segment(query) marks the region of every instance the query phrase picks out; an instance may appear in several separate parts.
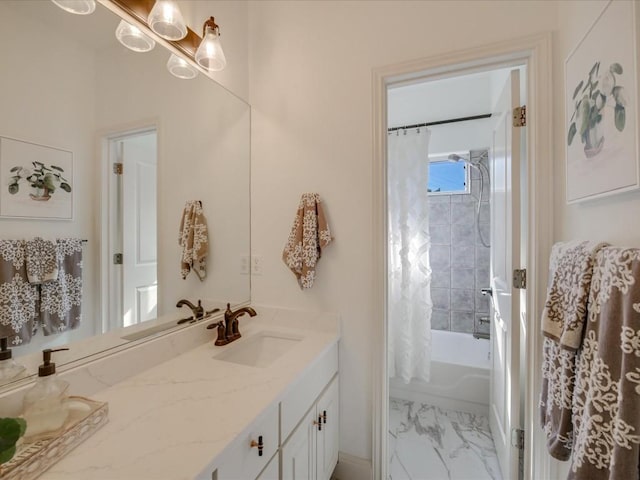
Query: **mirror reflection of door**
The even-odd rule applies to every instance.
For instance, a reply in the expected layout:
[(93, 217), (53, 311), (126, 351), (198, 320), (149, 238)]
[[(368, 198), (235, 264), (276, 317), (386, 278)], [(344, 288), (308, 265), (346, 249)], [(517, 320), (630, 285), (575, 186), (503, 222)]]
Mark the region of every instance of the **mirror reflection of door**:
[(121, 135), (111, 140), (110, 145), (111, 158), (114, 164), (112, 185), (113, 199), (111, 203), (110, 222), (113, 227), (112, 244), (113, 248), (112, 287), (113, 323), (118, 327), (124, 327), (157, 318), (157, 181), (157, 137), (156, 130)]

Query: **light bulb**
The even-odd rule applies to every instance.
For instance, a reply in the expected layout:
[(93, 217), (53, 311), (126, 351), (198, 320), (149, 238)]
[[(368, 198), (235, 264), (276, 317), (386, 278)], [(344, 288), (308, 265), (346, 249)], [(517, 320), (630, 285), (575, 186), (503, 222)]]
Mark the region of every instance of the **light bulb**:
[(83, 15), (87, 15), (93, 13), (96, 7), (95, 0), (51, 0), (54, 4), (66, 11), (73, 14)]
[(198, 73), (196, 69), (185, 60), (172, 53), (167, 63), (167, 67), (170, 73), (176, 77), (182, 79), (192, 79), (196, 77)]
[(178, 7), (173, 1), (167, 0), (157, 0), (148, 16), (147, 23), (153, 32), (166, 39), (174, 41), (183, 39), (187, 34), (187, 28), (182, 15)]
[(217, 28), (215, 29), (207, 25), (205, 28), (205, 34), (196, 52), (195, 57), (196, 62), (205, 69), (209, 71), (218, 71), (223, 70), (226, 66), (226, 59), (221, 45)]
[(128, 23), (124, 20), (121, 20), (116, 30), (115, 35), (119, 42), (127, 48), (135, 52), (147, 52), (152, 50), (155, 46), (155, 41), (145, 34), (137, 27)]

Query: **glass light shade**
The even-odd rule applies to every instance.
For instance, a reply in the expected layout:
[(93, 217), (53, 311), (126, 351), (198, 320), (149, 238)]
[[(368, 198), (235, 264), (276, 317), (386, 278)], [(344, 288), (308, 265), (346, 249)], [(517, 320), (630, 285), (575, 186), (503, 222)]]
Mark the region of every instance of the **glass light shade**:
[(148, 16), (147, 23), (154, 32), (165, 39), (175, 41), (182, 39), (187, 35), (187, 28), (182, 15), (177, 5), (173, 1), (167, 0), (157, 0)]
[(119, 42), (127, 48), (135, 52), (147, 52), (152, 50), (155, 46), (155, 41), (145, 34), (137, 27), (128, 23), (124, 20), (121, 20), (116, 30), (115, 35)]
[(196, 77), (199, 72), (191, 65), (188, 62), (172, 53), (167, 63), (167, 67), (170, 73), (176, 77), (182, 79), (192, 79)]
[(96, 7), (95, 0), (52, 0), (53, 3), (64, 10), (70, 13), (81, 15), (87, 15), (93, 13)]
[(205, 34), (196, 52), (195, 57), (196, 62), (205, 69), (209, 71), (218, 71), (223, 70), (226, 66), (226, 60), (220, 41), (218, 32), (210, 27), (208, 25), (205, 30)]

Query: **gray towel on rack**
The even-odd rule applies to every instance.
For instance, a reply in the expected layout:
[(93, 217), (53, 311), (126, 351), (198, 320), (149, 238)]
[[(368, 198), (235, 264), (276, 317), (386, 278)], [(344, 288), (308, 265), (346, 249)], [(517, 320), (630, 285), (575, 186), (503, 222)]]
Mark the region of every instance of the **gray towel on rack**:
[(36, 313), (37, 287), (28, 283), (25, 260), (25, 245), (23, 240), (0, 240), (0, 337), (8, 337), (9, 345), (21, 345), (30, 341), (34, 331)]
[(545, 305), (542, 315), (542, 332), (545, 338), (543, 344), (542, 385), (540, 403), (540, 417), (541, 425), (547, 437), (547, 449), (554, 458), (565, 461), (569, 459), (573, 444), (572, 405), (575, 379), (576, 357), (576, 350), (581, 345), (583, 330), (587, 314), (587, 303), (592, 277), (595, 254), (606, 244), (598, 242), (583, 241), (557, 242), (553, 247), (550, 257), (549, 280)]
[(53, 241), (45, 240), (39, 237), (35, 237), (34, 239), (26, 241), (26, 260), (27, 276), (30, 283), (37, 284), (53, 281), (58, 278), (58, 269), (56, 249), (56, 245)]
[(44, 335), (54, 334), (78, 327), (81, 320), (82, 288), (82, 239), (67, 238), (56, 240), (56, 251), (58, 267), (58, 277), (55, 281), (41, 284), (40, 312), (40, 321)]
[(573, 404), (574, 446), (571, 458), (571, 467), (568, 478), (572, 480), (637, 480), (639, 476), (640, 442), (640, 249), (627, 249), (616, 247), (605, 247), (597, 253), (593, 273), (589, 298), (589, 308), (582, 346), (577, 355), (574, 398)]

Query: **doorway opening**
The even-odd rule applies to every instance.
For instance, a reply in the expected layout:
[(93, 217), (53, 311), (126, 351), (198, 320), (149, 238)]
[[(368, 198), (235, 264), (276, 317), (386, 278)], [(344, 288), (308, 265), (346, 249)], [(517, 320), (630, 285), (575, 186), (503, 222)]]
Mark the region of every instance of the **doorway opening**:
[(104, 306), (105, 317), (103, 328), (111, 329), (126, 327), (157, 318), (157, 132), (155, 127), (126, 131), (111, 135), (104, 139), (105, 148), (107, 207), (105, 212), (108, 237), (105, 253), (107, 268), (108, 301)]
[[(493, 136), (487, 154), (493, 198), (500, 198), (503, 203), (488, 206), (492, 218), (512, 218), (516, 211), (521, 217), (511, 225), (501, 224), (502, 232), (492, 232), (490, 244), (493, 251), (498, 251), (494, 239), (501, 235), (511, 247), (501, 263), (495, 255), (491, 255), (491, 278), (494, 289), (496, 271), (509, 277), (497, 283), (503, 288), (511, 285), (511, 269), (527, 268), (527, 290), (513, 291), (505, 296), (516, 300), (507, 304), (495, 305), (489, 310), (492, 342), (508, 340), (513, 347), (508, 352), (503, 343), (493, 347), (491, 361), (503, 360), (503, 374), (490, 376), (490, 398), (500, 399), (489, 406), (489, 414), (506, 422), (499, 428), (491, 427), (495, 442), (504, 445), (502, 454), (497, 450), (503, 478), (518, 478), (522, 471), (525, 478), (546, 478), (550, 463), (543, 453), (544, 440), (536, 421), (536, 410), (540, 384), (541, 342), (537, 334), (546, 285), (548, 256), (552, 241), (552, 228), (548, 213), (551, 208), (551, 132), (549, 124), (551, 116), (550, 35), (542, 35), (382, 68), (374, 70), (374, 306), (379, 334), (376, 352), (377, 370), (375, 378), (373, 460), (374, 479), (389, 479), (390, 438), (389, 429), (391, 361), (387, 344), (392, 334), (390, 316), (392, 298), (388, 294), (392, 275), (388, 270), (391, 252), (388, 242), (391, 221), (388, 208), (390, 200), (388, 154), (388, 114), (391, 110), (387, 93), (392, 89), (430, 81), (443, 80), (500, 69), (518, 70), (524, 66), (528, 116), (525, 131), (508, 138), (507, 125), (511, 125), (511, 111), (506, 108), (492, 120), (502, 119), (503, 137)], [(452, 151), (445, 156), (456, 155), (469, 163), (483, 151), (474, 146)], [(521, 160), (513, 162), (508, 158), (506, 144), (521, 137), (525, 140), (522, 145), (512, 144), (512, 154), (523, 154)], [(521, 196), (522, 203), (507, 196), (506, 178)], [(515, 440), (524, 445), (524, 455), (519, 458)], [(510, 76), (510, 84), (515, 89), (521, 83)], [(451, 348), (459, 351), (467, 348), (456, 343)], [(448, 98), (449, 102), (458, 104), (457, 98)], [(474, 329), (481, 323), (474, 318)], [(522, 368), (526, 369), (524, 375), (519, 375)]]
[[(389, 478), (467, 478), (488, 479), (515, 478), (501, 473), (510, 469), (504, 431), (522, 428), (521, 408), (505, 409), (508, 393), (519, 390), (519, 381), (511, 370), (520, 370), (518, 354), (512, 365), (511, 316), (491, 304), (492, 292), (500, 290), (500, 299), (513, 292), (505, 289), (506, 264), (511, 264), (512, 240), (505, 227), (514, 223), (506, 212), (514, 212), (513, 198), (521, 188), (511, 184), (512, 163), (520, 160), (511, 153), (514, 141), (520, 147), (520, 138), (504, 138), (511, 119), (512, 103), (520, 105), (520, 75), (525, 79), (526, 67), (497, 69), (433, 80), (418, 80), (408, 85), (389, 86), (387, 90), (388, 117), (387, 204), (389, 223), (388, 285), (389, 415)], [(516, 76), (515, 92), (511, 91), (511, 76)], [(415, 455), (415, 445), (421, 445), (421, 455)], [(516, 136), (524, 137), (520, 129)]]

